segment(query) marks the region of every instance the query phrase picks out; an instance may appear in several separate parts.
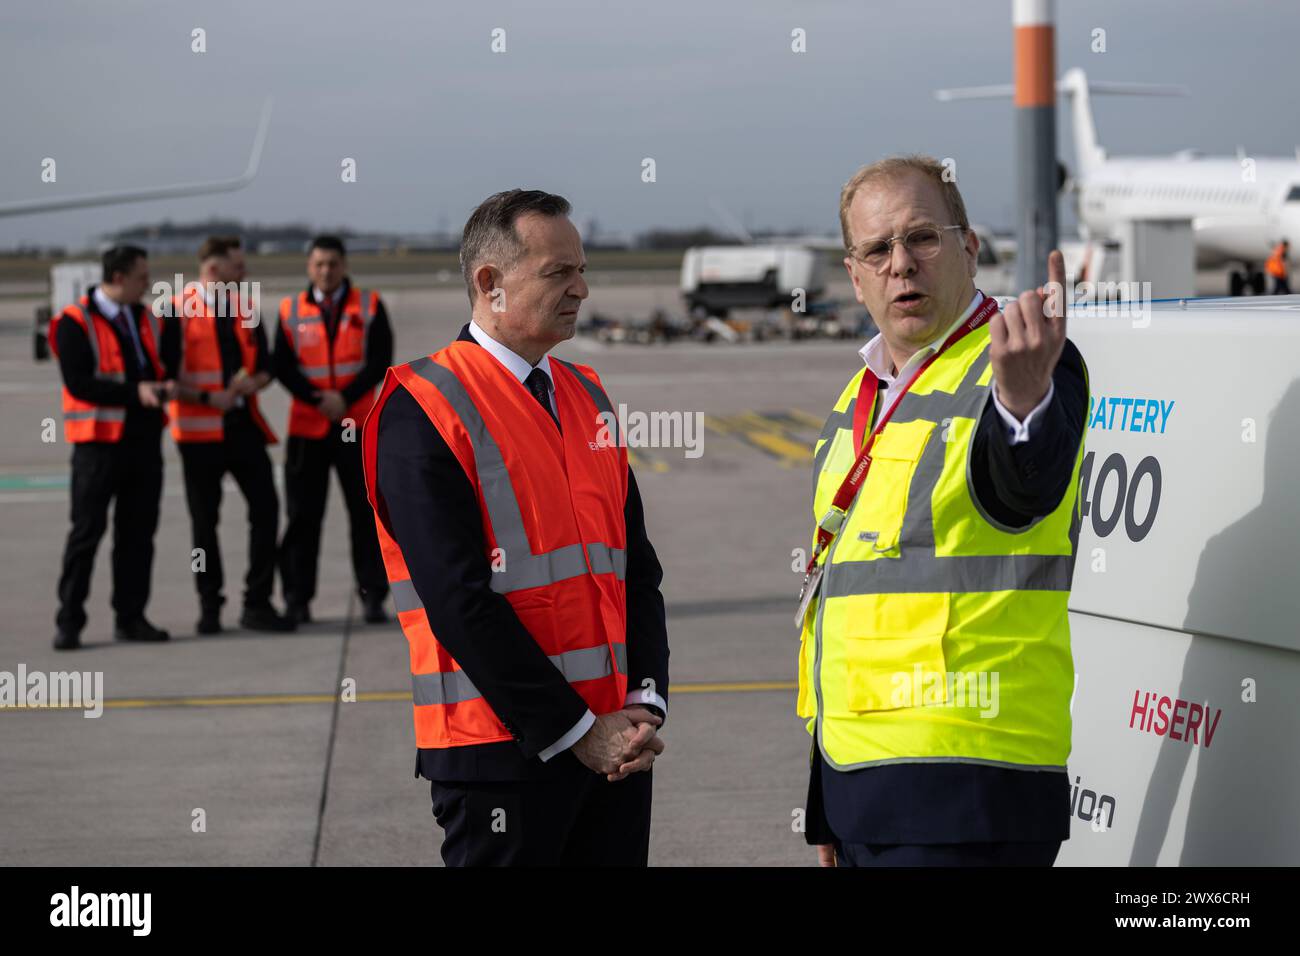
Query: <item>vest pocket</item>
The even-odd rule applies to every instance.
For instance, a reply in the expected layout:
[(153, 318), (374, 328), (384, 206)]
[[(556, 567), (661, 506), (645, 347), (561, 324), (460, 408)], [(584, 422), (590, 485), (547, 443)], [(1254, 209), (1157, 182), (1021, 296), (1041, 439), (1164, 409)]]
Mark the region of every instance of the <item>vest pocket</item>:
[[(801, 633), (800, 646), (798, 658), (798, 676), (796, 708), (796, 716), (803, 718), (809, 718), (815, 716), (815, 708), (811, 684), (811, 668), (808, 657), (812, 649), (813, 636), (806, 627)], [(816, 614), (816, 606), (810, 607), (809, 614)]]
[(845, 529), (852, 554), (839, 547), (836, 552), (836, 560), (857, 560), (876, 557), (900, 557), (899, 540), (908, 505), (910, 485), (935, 423), (917, 420), (898, 424), (890, 423), (876, 439), (871, 455), (872, 461), (865, 484), (861, 489), (850, 520)]
[(947, 698), (946, 663), (943, 648), (943, 637), (947, 629), (951, 596), (946, 593), (870, 594), (846, 599), (854, 603), (850, 616), (856, 625), (846, 633), (845, 652), (848, 710), (856, 712), (883, 711), (945, 703)]

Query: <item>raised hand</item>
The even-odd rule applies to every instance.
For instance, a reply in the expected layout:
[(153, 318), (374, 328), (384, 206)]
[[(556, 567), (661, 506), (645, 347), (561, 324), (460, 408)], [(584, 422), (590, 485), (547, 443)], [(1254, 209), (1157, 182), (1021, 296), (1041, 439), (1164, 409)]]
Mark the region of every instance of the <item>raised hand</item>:
[(1064, 299), (1065, 270), (1062, 252), (1053, 250), (1048, 259), (1049, 285), (1023, 292), (1003, 310), (994, 314), (990, 322), (990, 354), (998, 399), (1006, 409), (1022, 421), (1044, 398), (1050, 386), (1053, 372), (1063, 350), (1066, 334)]

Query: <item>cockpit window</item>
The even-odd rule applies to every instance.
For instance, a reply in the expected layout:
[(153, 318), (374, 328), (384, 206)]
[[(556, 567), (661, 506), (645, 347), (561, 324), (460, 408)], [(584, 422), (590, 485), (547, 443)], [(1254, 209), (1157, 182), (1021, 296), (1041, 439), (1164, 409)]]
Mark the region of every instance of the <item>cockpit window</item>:
[(1292, 186), (1286, 200), (1288, 202), (1300, 202), (1300, 184)]

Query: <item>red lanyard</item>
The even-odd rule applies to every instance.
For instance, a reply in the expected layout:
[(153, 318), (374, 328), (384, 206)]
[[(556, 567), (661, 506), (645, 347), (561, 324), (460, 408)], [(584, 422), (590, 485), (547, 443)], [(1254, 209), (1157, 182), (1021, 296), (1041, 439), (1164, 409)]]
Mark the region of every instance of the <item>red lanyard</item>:
[(925, 360), (897, 394), (889, 408), (885, 410), (864, 443), (863, 439), (875, 405), (879, 389), (879, 378), (869, 369), (865, 370), (856, 401), (853, 427), (854, 447), (862, 448), (855, 462), (834, 497), (831, 508), (819, 522), (816, 547), (807, 569), (810, 574), (818, 558), (829, 545), (844, 522), (847, 510), (866, 477), (871, 463), (870, 452), (876, 438), (883, 429), (907, 392), (932, 363), (964, 336), (985, 324), (998, 309), (995, 299), (985, 296), (979, 308)]

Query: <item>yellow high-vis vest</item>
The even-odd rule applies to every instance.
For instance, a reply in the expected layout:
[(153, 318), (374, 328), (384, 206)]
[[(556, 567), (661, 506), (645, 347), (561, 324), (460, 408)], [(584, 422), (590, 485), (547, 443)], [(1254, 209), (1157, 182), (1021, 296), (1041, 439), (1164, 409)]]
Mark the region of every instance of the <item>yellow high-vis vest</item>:
[[(874, 444), (870, 469), (835, 539), (817, 561), (824, 568), (820, 588), (802, 621), (797, 709), (829, 765), (841, 771), (888, 764), (958, 762), (1043, 770), (1064, 769), (1070, 752), (1073, 673), (1067, 610), (1079, 526), (1078, 483), (1084, 442), (1076, 453), (1071, 483), (1056, 510), (1020, 529), (1003, 526), (984, 512), (972, 489), (970, 457), (978, 420), (992, 394), (988, 324), (960, 338), (925, 369), (903, 397)], [(864, 368), (844, 388), (815, 446), (814, 524), (824, 514), (855, 460), (853, 419)]]

